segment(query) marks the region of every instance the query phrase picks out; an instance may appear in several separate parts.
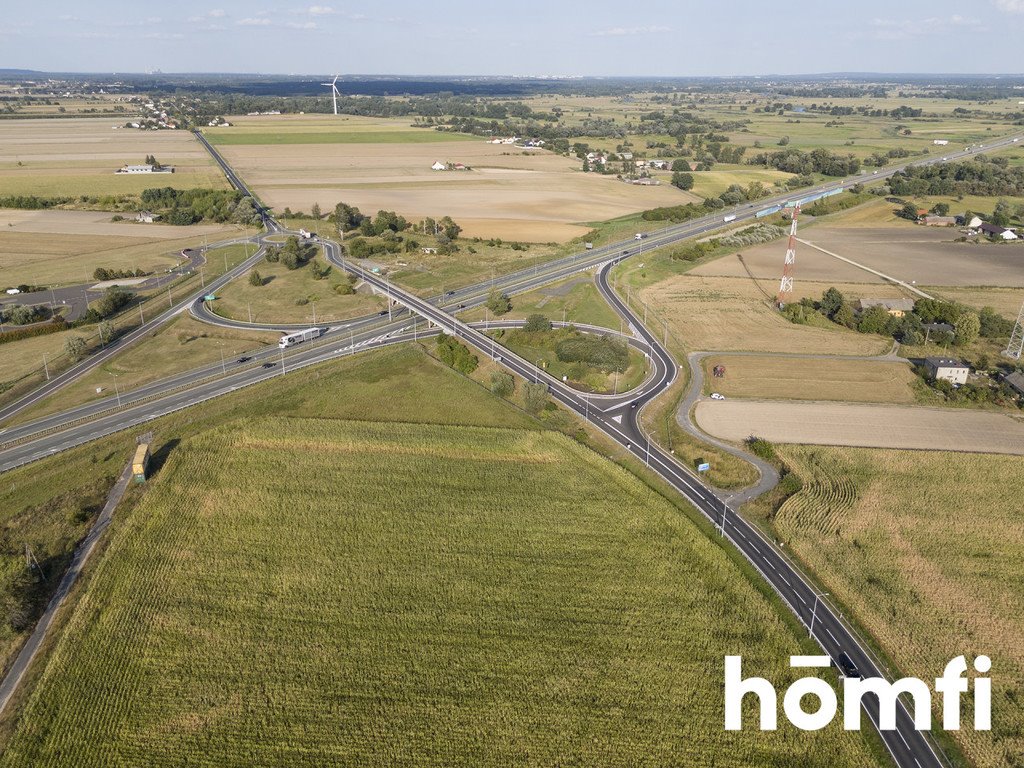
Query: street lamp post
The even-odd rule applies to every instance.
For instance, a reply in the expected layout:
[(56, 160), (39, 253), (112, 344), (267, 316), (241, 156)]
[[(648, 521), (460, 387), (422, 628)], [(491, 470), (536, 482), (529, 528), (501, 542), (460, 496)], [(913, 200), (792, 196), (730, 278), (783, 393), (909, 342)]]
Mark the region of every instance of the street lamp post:
[(222, 366), (222, 374), (226, 375), (226, 363), (224, 355), (223, 344), (218, 344), (219, 349), (221, 358)]
[(46, 356), (44, 353), (43, 357), (44, 369), (47, 382), (50, 378), (48, 370), (48, 366)]
[(117, 375), (111, 372), (110, 374), (113, 378), (114, 382), (117, 405), (119, 409), (121, 406), (121, 401), (119, 393), (119, 390), (117, 382)]
[(539, 383), (539, 373), (541, 366), (542, 359), (538, 359), (535, 364), (536, 365), (535, 374), (535, 383)]
[(813, 631), (816, 615), (816, 610), (820, 597), (829, 595), (828, 592), (819, 593), (815, 592), (815, 599), (812, 610), (812, 614), (811, 621), (809, 627), (809, 637), (813, 637)]

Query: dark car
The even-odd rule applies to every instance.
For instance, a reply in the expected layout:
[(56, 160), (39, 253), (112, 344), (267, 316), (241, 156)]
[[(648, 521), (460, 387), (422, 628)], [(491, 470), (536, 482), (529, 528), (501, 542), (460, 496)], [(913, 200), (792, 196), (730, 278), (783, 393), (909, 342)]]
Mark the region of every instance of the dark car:
[(383, 310), (378, 313), (379, 316), (386, 316), (389, 314), (388, 311), (389, 310)]
[(636, 409), (638, 405), (637, 401), (634, 401), (630, 403), (630, 408), (632, 409)]
[(445, 296), (451, 296), (455, 294), (455, 291), (447, 291), (445, 294)]
[(264, 362), (261, 367), (265, 369), (269, 369), (275, 367), (277, 363), (271, 362)]
[(463, 303), (458, 304), (458, 309), (462, 309), (466, 308), (466, 305)]
[(864, 678), (848, 653), (843, 652), (839, 655), (836, 663), (844, 677), (860, 679)]
[(240, 363), (238, 364), (249, 362), (252, 358), (248, 356), (242, 356), (235, 362)]

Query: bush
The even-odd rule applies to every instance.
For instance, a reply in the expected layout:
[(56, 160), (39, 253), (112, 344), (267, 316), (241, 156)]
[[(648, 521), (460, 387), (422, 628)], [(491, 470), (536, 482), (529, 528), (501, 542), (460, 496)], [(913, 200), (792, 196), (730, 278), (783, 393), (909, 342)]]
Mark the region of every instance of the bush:
[(514, 391), (514, 379), (512, 375), (500, 371), (496, 371), (491, 373), (491, 392), (500, 397), (510, 397)]
[(85, 340), (81, 337), (77, 336), (70, 336), (65, 340), (64, 351), (72, 361), (78, 361), (84, 355), (86, 348)]
[(528, 316), (522, 331), (529, 333), (534, 333), (547, 331), (551, 330), (551, 323), (549, 319), (542, 314), (536, 313)]
[(759, 457), (766, 460), (771, 460), (776, 457), (776, 453), (773, 444), (762, 438), (754, 437), (750, 437), (746, 442), (747, 447), (750, 452)]
[(5, 332), (0, 335), (0, 344), (6, 343), (28, 338), (45, 335), (65, 330), (67, 326), (63, 318), (58, 316), (53, 318), (51, 322), (18, 329)]
[(523, 386), (524, 394), (524, 407), (526, 411), (532, 415), (537, 415), (545, 408), (548, 403), (548, 389), (546, 384), (527, 382)]
[(439, 336), (437, 342), (437, 348), (440, 359), (451, 367), (460, 372), (466, 374), (472, 373), (478, 366), (478, 358), (464, 345), (455, 338), (442, 332)]
[(494, 315), (498, 316), (508, 313), (512, 308), (512, 304), (508, 295), (496, 290), (489, 295), (487, 302), (487, 307)]
[(625, 343), (607, 336), (597, 337), (580, 334), (557, 343), (555, 351), (558, 359), (564, 362), (579, 362), (594, 366), (607, 371), (612, 370), (622, 372), (628, 367), (628, 348)]
[(259, 271), (254, 269), (249, 276), (249, 285), (256, 287), (262, 287), (264, 283), (263, 278)]

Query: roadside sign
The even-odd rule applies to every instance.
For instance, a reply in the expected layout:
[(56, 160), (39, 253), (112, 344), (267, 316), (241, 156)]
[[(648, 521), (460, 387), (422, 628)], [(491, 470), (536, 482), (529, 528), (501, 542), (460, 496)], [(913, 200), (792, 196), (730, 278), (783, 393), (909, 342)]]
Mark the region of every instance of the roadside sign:
[(710, 470), (710, 463), (700, 463), (697, 468), (698, 472), (705, 472)]

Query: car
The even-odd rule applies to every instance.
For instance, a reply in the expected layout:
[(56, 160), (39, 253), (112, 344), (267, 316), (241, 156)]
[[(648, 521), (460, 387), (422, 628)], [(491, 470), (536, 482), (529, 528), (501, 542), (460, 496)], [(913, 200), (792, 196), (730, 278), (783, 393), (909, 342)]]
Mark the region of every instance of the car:
[(451, 291), (447, 291), (445, 294), (445, 296), (451, 296), (455, 294), (455, 291), (453, 290)]
[(874, 174), (872, 175), (877, 175), (878, 171), (876, 170), (872, 172)]
[(637, 401), (634, 401), (630, 403), (630, 407), (631, 409), (635, 409), (639, 406), (638, 405)]
[(387, 316), (388, 314), (388, 310), (383, 310), (378, 313), (379, 316)]
[(275, 368), (276, 364), (275, 362), (264, 362), (261, 367), (265, 369)]
[(726, 399), (725, 396), (720, 393), (716, 392), (712, 392), (710, 396), (712, 400), (717, 400), (721, 401)]
[(458, 310), (459, 309), (463, 309), (467, 307), (466, 306), (464, 303), (461, 303), (457, 305)]
[(944, 161), (944, 162), (948, 160), (948, 158), (943, 156), (942, 161)]
[(252, 358), (248, 356), (243, 356), (239, 358), (236, 362), (240, 364), (244, 363), (249, 362)]
[(846, 651), (840, 653), (836, 662), (838, 667), (842, 673), (844, 677), (849, 678), (863, 679), (863, 676), (854, 662)]

